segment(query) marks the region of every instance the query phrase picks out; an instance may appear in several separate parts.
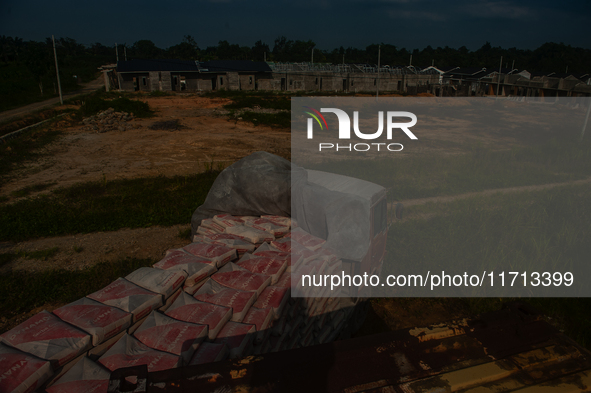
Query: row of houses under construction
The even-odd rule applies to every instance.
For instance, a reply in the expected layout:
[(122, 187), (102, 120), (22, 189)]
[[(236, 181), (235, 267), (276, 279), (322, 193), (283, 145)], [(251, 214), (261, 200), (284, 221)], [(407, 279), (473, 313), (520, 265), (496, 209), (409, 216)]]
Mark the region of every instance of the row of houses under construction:
[(232, 60), (195, 61), (173, 60), (131, 60), (119, 62), (115, 65), (100, 67), (104, 73), (107, 89), (150, 92), (157, 91), (198, 92), (220, 90), (310, 91), (317, 91), (352, 93), (375, 92), (396, 92), (410, 94), (429, 93), (440, 97), (497, 95), (502, 96), (546, 97), (580, 97), (591, 96), (591, 74), (579, 74), (536, 73), (525, 70), (503, 68), (499, 69), (450, 67), (424, 67), (402, 66), (397, 67), (356, 64), (275, 63)]

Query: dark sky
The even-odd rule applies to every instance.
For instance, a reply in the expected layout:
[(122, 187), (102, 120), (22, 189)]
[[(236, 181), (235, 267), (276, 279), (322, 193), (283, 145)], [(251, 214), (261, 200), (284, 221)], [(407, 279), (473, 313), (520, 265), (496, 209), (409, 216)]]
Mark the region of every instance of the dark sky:
[(494, 46), (533, 49), (546, 42), (558, 42), (591, 49), (591, 0), (568, 1), (564, 2), (543, 0), (514, 2), (490, 0), (433, 1), (429, 0), (333, 0), (267, 1), (225, 0), (195, 1), (110, 0), (92, 1), (0, 0), (0, 35), (17, 36), (26, 40), (43, 40), (51, 35), (73, 38), (84, 45), (98, 42), (110, 46), (116, 43), (130, 45), (141, 39), (149, 39), (162, 49), (181, 42), (184, 35), (192, 35), (202, 49), (223, 40), (251, 47), (259, 39), (273, 47), (274, 39), (282, 35), (293, 40), (313, 40), (319, 49), (332, 49), (339, 46), (364, 48), (371, 43), (385, 43), (409, 49), (444, 46), (456, 48), (464, 45), (473, 51), (488, 41)]

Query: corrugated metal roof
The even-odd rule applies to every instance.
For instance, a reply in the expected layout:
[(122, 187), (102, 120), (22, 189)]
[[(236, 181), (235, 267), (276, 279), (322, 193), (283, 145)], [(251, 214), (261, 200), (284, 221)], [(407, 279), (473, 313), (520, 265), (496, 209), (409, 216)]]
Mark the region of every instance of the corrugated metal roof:
[(168, 59), (149, 60), (137, 59), (136, 60), (120, 61), (117, 64), (117, 72), (133, 72), (178, 71), (199, 71), (199, 67), (195, 61)]
[(145, 60), (135, 59), (137, 60), (119, 61), (117, 64), (117, 72), (144, 72), (165, 71), (180, 72), (184, 71), (197, 72), (271, 72), (271, 69), (266, 62), (258, 62), (242, 60), (215, 60), (203, 62), (171, 59), (161, 59)]
[(259, 62), (243, 60), (210, 60), (212, 61), (207, 61), (200, 64), (201, 67), (206, 69), (210, 72), (271, 72), (272, 70), (266, 62)]

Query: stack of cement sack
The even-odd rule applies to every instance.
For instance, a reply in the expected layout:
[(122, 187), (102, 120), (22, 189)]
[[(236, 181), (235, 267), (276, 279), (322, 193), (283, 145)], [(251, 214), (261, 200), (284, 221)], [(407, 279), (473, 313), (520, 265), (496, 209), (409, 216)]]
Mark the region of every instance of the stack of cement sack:
[(324, 287), (301, 287), (301, 274), (330, 274), (341, 270), (341, 262), (324, 244), (324, 240), (315, 237), (298, 228), (292, 228), (290, 218), (274, 216), (252, 217), (236, 217), (226, 214), (203, 220), (192, 243), (180, 249), (168, 250), (165, 257), (152, 267), (141, 268), (100, 290), (50, 313), (45, 310), (0, 336), (0, 392), (29, 392), (44, 386), (48, 392), (106, 392), (110, 372), (119, 368), (146, 364), (149, 372), (295, 348), (334, 341), (345, 328), (354, 304), (350, 298), (338, 297), (338, 292)]

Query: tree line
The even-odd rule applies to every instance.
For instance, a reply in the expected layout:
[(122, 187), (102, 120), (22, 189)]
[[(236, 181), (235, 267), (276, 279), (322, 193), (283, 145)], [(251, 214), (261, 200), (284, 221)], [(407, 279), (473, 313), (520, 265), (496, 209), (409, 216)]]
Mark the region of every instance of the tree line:
[[(315, 63), (332, 63), (377, 64), (379, 49), (381, 65), (401, 66), (409, 65), (446, 67), (450, 66), (498, 68), (501, 55), (503, 59), (503, 67), (525, 69), (531, 72), (582, 73), (590, 72), (591, 50), (558, 43), (546, 43), (533, 50), (527, 49), (493, 47), (488, 41), (477, 50), (470, 50), (464, 46), (457, 48), (428, 46), (420, 50), (401, 48), (391, 44), (372, 44), (363, 48), (341, 47), (328, 50), (317, 48), (314, 41), (290, 40), (283, 36), (276, 38), (271, 45), (259, 40), (252, 46), (241, 46), (224, 40), (213, 46), (200, 47), (192, 36), (186, 35), (180, 43), (161, 49), (150, 40), (140, 40), (130, 45), (120, 44), (116, 53), (114, 45), (106, 46), (100, 43), (84, 45), (71, 38), (57, 38), (56, 44), (60, 73), (64, 90), (73, 90), (81, 83), (96, 77), (97, 67), (115, 62), (117, 53), (120, 60), (142, 59), (223, 60), (243, 60), (283, 62), (309, 62), (313, 59)], [(37, 94), (37, 100), (55, 95), (55, 70), (52, 39), (48, 38), (43, 41), (25, 41), (19, 38), (0, 36), (0, 109), (8, 105), (17, 106), (30, 99), (30, 95)]]

